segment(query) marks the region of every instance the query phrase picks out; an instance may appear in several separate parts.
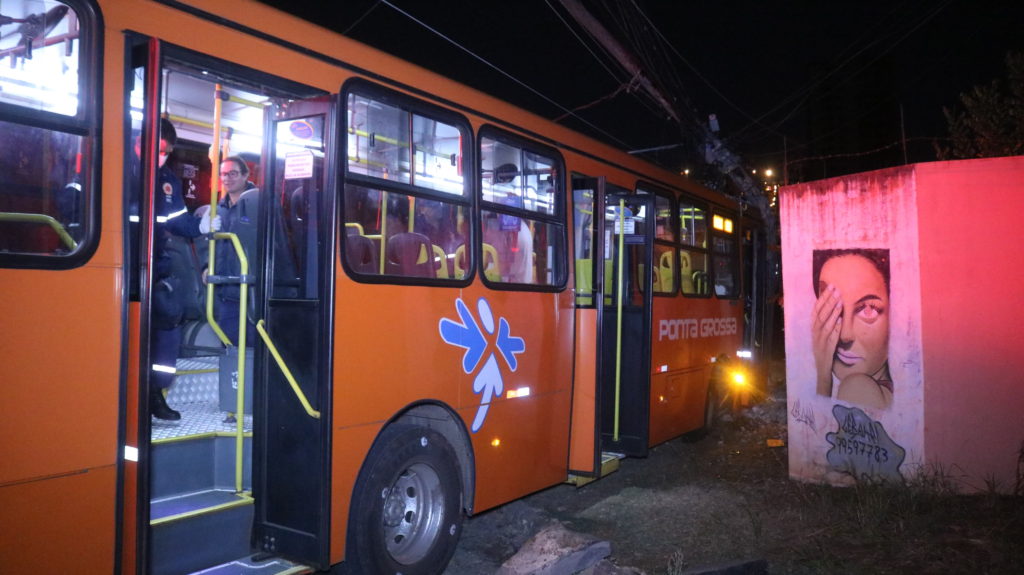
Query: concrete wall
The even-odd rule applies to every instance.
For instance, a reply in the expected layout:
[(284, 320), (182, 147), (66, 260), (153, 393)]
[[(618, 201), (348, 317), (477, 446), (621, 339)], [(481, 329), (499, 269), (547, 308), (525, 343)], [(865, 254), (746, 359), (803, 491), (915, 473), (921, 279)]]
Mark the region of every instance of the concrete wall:
[[(924, 460), (924, 428), (918, 236), (914, 166), (910, 166), (790, 186), (781, 191), (781, 212), (789, 421), (790, 475), (795, 478), (843, 483), (858, 477), (897, 479), (910, 473), (914, 464)], [(816, 256), (822, 278), (841, 288), (841, 322), (831, 342), (819, 346), (819, 360), (816, 364), (812, 312), (817, 301), (814, 278)], [(827, 303), (826, 318), (837, 299)], [(890, 278), (885, 287), (883, 267)]]
[(916, 167), (921, 254), (921, 302), (925, 375), (925, 445), (928, 462), (940, 462), (967, 490), (986, 489), (986, 478), (996, 479), (1002, 491), (1013, 490), (1024, 427), (1024, 296), (1024, 157), (1003, 158), (921, 164)]

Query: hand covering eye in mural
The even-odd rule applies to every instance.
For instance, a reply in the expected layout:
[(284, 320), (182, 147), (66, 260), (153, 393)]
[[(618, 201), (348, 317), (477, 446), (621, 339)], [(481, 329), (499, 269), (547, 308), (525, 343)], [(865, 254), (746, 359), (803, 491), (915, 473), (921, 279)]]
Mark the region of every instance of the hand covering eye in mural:
[[(463, 369), (466, 374), (473, 374), (488, 348), (488, 339), (461, 298), (456, 298), (456, 307), (461, 323), (443, 317), (439, 324), (440, 335), (445, 343), (466, 349), (463, 359)], [(491, 351), (483, 366), (474, 379), (473, 388), (475, 394), (482, 394), (481, 402), (471, 428), (474, 433), (481, 428), (485, 420), (492, 398), (501, 396), (503, 392), (503, 380), (495, 352)], [(511, 371), (516, 371), (517, 366), (516, 354), (525, 352), (525, 344), (523, 338), (511, 336), (510, 327), (505, 318), (500, 317), (497, 336), (494, 345)], [(477, 308), (480, 321), (489, 336), (495, 333), (494, 317), (486, 298), (479, 298)]]
[(819, 395), (831, 397), (837, 383), (836, 399), (885, 410), (892, 404), (894, 387), (888, 364), (889, 336), (889, 253), (883, 249), (843, 249), (839, 250), (814, 250), (813, 255), (813, 273), (816, 302), (812, 309), (811, 327), (816, 371), (816, 390)]

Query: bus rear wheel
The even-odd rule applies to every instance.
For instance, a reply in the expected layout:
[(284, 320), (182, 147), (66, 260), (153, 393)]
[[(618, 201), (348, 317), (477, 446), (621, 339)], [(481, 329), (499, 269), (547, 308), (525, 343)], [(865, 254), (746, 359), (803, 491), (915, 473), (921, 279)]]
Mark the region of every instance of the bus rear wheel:
[(396, 423), (384, 430), (370, 451), (353, 495), (353, 506), (349, 522), (350, 551), (348, 559), (356, 572), (368, 575), (440, 575), (452, 557), (461, 531), (462, 521), (462, 499), (461, 470), (454, 450), (442, 435), (427, 428)]

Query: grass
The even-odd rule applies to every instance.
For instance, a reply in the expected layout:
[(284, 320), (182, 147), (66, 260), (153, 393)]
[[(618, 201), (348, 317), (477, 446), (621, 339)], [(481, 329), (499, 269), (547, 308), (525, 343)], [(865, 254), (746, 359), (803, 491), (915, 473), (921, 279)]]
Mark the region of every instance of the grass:
[(953, 474), (940, 466), (922, 467), (900, 483), (861, 483), (848, 487), (836, 487), (817, 483), (775, 482), (763, 493), (749, 498), (752, 522), (761, 524), (754, 531), (763, 533), (760, 552), (768, 557), (774, 572), (825, 573), (1018, 573), (1024, 563), (1024, 502), (1020, 496), (998, 494), (994, 484), (991, 491), (977, 495), (959, 495)]

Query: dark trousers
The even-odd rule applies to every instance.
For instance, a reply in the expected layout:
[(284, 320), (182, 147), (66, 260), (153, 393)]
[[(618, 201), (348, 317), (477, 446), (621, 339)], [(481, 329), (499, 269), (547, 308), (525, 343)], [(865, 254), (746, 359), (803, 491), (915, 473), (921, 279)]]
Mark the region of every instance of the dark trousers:
[(167, 389), (173, 384), (181, 337), (181, 326), (167, 330), (153, 329), (152, 333), (150, 354), (151, 358), (151, 386), (162, 389)]
[[(238, 347), (239, 339), (239, 328), (240, 310), (238, 301), (234, 301), (218, 299), (216, 309), (216, 319), (222, 330), (231, 342), (233, 346)], [(255, 327), (252, 323), (247, 321), (246, 324), (246, 348), (253, 348), (255, 340), (258, 336)]]

